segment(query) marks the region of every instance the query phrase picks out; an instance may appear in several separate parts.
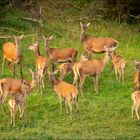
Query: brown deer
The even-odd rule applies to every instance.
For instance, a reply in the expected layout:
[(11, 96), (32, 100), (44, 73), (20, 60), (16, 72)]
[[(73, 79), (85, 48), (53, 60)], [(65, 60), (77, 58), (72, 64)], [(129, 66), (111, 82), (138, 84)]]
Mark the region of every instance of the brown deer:
[(62, 62), (69, 62), (74, 63), (76, 60), (78, 52), (79, 51), (73, 48), (50, 48), (49, 45), (49, 41), (52, 40), (53, 36), (47, 37), (43, 36), (43, 37), (45, 44), (46, 48), (46, 52), (50, 59), (52, 64), (52, 70), (54, 71), (55, 68), (57, 63)]
[(66, 74), (67, 76), (68, 73), (72, 73), (73, 71), (73, 65), (76, 63), (63, 63), (59, 65), (55, 72), (55, 73), (59, 72), (60, 74), (59, 80), (63, 80)]
[(133, 62), (135, 62), (136, 70), (134, 74), (134, 89), (136, 90), (140, 90), (140, 62), (136, 61)]
[(59, 99), (60, 107), (60, 114), (62, 114), (62, 98), (64, 98), (65, 99), (66, 111), (68, 114), (67, 106), (67, 102), (70, 109), (70, 117), (72, 114), (72, 105), (74, 98), (76, 102), (76, 110), (78, 114), (78, 89), (74, 86), (73, 85), (61, 80), (57, 80), (55, 76), (55, 73), (51, 72), (52, 73), (48, 72), (49, 77), (55, 91)]
[(36, 57), (36, 65), (35, 63), (36, 67), (36, 72), (38, 72), (37, 77), (38, 75), (38, 89), (40, 89), (41, 93), (43, 92), (44, 84), (44, 76), (46, 71), (47, 71), (49, 63), (48, 62), (47, 58), (44, 56), (40, 54), (39, 47), (39, 42), (37, 41), (36, 43), (28, 47), (28, 48), (34, 52)]
[(4, 78), (0, 80), (0, 91), (2, 95), (1, 99), (0, 100), (0, 104), (1, 106), (4, 102), (7, 96), (10, 95), (12, 96), (11, 99), (9, 99), (8, 103), (10, 108), (11, 118), (11, 124), (14, 125), (15, 125), (15, 122), (16, 108), (18, 105), (20, 113), (20, 117), (21, 119), (24, 113), (25, 107), (26, 94), (27, 95), (29, 93), (35, 88), (36, 84), (36, 73), (34, 73), (30, 68), (29, 72), (30, 71), (32, 75), (32, 79), (31, 81), (23, 80), (19, 80), (8, 78)]
[(19, 64), (21, 77), (23, 78), (22, 69), (22, 54), (20, 44), (20, 42), (23, 37), (23, 35), (19, 36), (17, 36), (13, 35), (14, 39), (15, 39), (15, 43), (9, 42), (8, 42), (3, 45), (3, 53), (2, 68), (2, 77), (4, 72), (4, 67), (5, 59), (9, 61), (10, 63), (11, 68), (14, 78), (15, 76), (15, 63), (18, 63)]
[(114, 68), (117, 82), (118, 81), (123, 81), (124, 83), (124, 71), (126, 66), (126, 62), (124, 58), (116, 53), (116, 52), (106, 48), (107, 51), (110, 58), (111, 58)]
[(91, 54), (95, 52), (96, 53), (101, 53), (106, 52), (105, 48), (103, 47), (107, 46), (105, 47), (110, 48), (114, 50), (118, 47), (118, 41), (114, 40), (113, 38), (99, 37), (88, 36), (86, 35), (86, 31), (88, 28), (90, 24), (91, 23), (84, 24), (83, 25), (80, 21), (81, 31), (80, 39), (83, 45), (84, 49), (88, 54), (88, 57), (91, 57)]
[[(98, 94), (98, 84), (100, 73), (103, 71), (104, 67), (108, 62), (109, 58), (107, 52), (105, 56), (103, 59), (99, 59), (87, 60), (86, 61), (81, 63), (80, 61), (79, 66), (77, 66), (76, 76), (77, 74), (80, 78), (80, 89), (81, 93), (83, 92), (82, 89), (83, 84), (87, 76), (93, 76), (94, 78), (94, 82), (95, 90)], [(74, 81), (75, 84), (78, 81)], [(78, 78), (73, 78), (76, 79)]]
[(133, 113), (135, 110), (136, 115), (139, 121), (140, 118), (138, 112), (138, 111), (140, 104), (140, 91), (134, 91), (136, 92), (132, 93), (131, 97), (133, 101), (132, 110), (131, 109), (132, 117), (133, 119)]

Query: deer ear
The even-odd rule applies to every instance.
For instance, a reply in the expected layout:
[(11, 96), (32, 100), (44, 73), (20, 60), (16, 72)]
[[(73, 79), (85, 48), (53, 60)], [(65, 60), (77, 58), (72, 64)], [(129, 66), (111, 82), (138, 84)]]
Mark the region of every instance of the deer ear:
[(83, 25), (81, 21), (80, 24), (81, 28)]
[(50, 35), (49, 40), (52, 40), (53, 38), (53, 36), (51, 36)]
[(23, 33), (20, 37), (21, 40), (24, 36)]
[(29, 68), (30, 73), (33, 74), (33, 73), (32, 69)]
[(139, 64), (138, 61), (134, 60), (133, 60), (135, 64)]
[(90, 23), (91, 22), (87, 23), (87, 25), (85, 26), (89, 27)]

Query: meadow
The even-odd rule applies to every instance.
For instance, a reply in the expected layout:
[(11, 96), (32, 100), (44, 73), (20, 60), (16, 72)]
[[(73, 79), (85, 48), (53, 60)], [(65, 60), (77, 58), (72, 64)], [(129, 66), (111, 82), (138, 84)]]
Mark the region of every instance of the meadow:
[[(63, 112), (61, 116), (59, 113), (59, 102), (57, 96), (52, 87), (46, 74), (45, 81), (45, 89), (42, 95), (34, 90), (27, 98), (26, 113), (23, 119), (19, 119), (17, 114), (15, 127), (10, 126), (10, 112), (7, 104), (8, 98), (3, 105), (7, 116), (3, 116), (2, 111), (0, 111), (0, 139), (140, 139), (140, 135), (139, 131), (140, 127), (140, 121), (137, 120), (136, 115), (132, 120), (131, 115), (131, 104), (132, 106), (131, 94), (134, 90), (133, 85), (133, 75), (135, 70), (135, 66), (133, 60), (140, 60), (140, 44), (139, 25), (137, 24), (130, 25), (126, 23), (122, 23), (120, 24), (115, 21), (100, 20), (98, 21), (90, 20), (91, 24), (87, 33), (87, 34), (96, 36), (111, 37), (119, 41), (119, 46), (116, 50), (116, 52), (124, 57), (127, 63), (125, 71), (125, 82), (123, 84), (115, 80), (115, 75), (114, 70), (110, 71), (112, 65), (111, 61), (106, 65), (104, 70), (101, 74), (99, 81), (99, 94), (97, 95), (94, 90), (93, 80), (91, 76), (87, 78), (84, 85), (84, 93), (85, 97), (79, 97), (79, 110), (81, 118), (76, 114), (75, 103), (73, 107), (72, 121), (65, 111), (65, 106), (63, 103)], [(80, 27), (78, 19), (81, 15), (73, 10), (67, 9), (61, 17), (55, 17), (53, 11), (50, 12), (43, 27), (41, 27), (37, 24), (33, 24), (22, 20), (15, 16), (10, 12), (7, 13), (5, 19), (0, 23), (0, 27), (6, 27), (13, 28), (16, 30), (24, 32), (24, 34), (28, 34), (35, 33), (39, 36), (44, 35), (48, 36), (53, 34), (54, 38), (50, 43), (50, 47), (70, 47), (77, 48), (79, 52), (78, 59), (79, 61), (80, 55), (83, 51), (83, 47), (80, 41)], [(31, 76), (28, 70), (29, 67), (35, 71), (35, 57), (32, 51), (28, 50), (27, 46), (35, 42), (35, 37), (26, 37), (21, 42), (21, 46), (23, 54), (23, 74), (25, 79), (31, 79)], [(2, 60), (2, 44), (7, 41), (15, 41), (11, 39), (0, 39), (0, 60)], [(19, 34), (19, 33), (1, 28), (1, 33), (6, 35), (15, 34)], [(4, 77), (11, 77), (11, 72), (7, 64), (5, 66)], [(45, 51), (44, 42), (40, 42), (41, 53), (46, 55)], [(72, 75), (65, 76), (65, 81), (72, 83), (73, 79)], [(92, 58), (103, 58), (105, 54), (93, 54)], [(20, 78), (19, 70), (16, 64), (16, 79)], [(66, 13), (68, 18), (64, 17)], [(87, 22), (84, 19), (83, 22)], [(1, 68), (1, 62), (0, 64), (0, 70)]]

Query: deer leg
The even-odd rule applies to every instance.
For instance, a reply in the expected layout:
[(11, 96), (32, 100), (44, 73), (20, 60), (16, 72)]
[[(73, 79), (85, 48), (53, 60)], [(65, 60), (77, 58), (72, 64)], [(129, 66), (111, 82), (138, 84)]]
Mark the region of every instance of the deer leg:
[(78, 103), (78, 97), (77, 95), (75, 101), (76, 99), (76, 111), (79, 115)]
[(140, 118), (138, 112), (139, 104), (135, 105), (135, 108), (134, 108), (136, 115), (139, 121)]
[(52, 63), (52, 69), (53, 73), (56, 68), (56, 64), (54, 63)]
[(118, 68), (114, 67), (116, 78), (117, 82), (118, 80), (117, 69)]
[(68, 99), (68, 104), (70, 111), (70, 116), (72, 116), (72, 100), (70, 101), (69, 97)]
[(131, 114), (131, 118), (133, 118), (134, 114), (134, 108), (135, 104), (132, 105)]
[(78, 73), (77, 75), (76, 71), (73, 70), (74, 74), (73, 85), (76, 85), (76, 88), (78, 86), (77, 83), (78, 77)]
[(119, 83), (121, 81), (122, 75), (121, 71), (122, 70), (118, 69), (119, 77)]
[(80, 91), (82, 96), (84, 97), (82, 88), (86, 77), (84, 74), (84, 76), (80, 76), (80, 86), (79, 84), (80, 88)]
[(19, 65), (21, 78), (23, 79), (22, 67), (22, 63), (20, 61)]
[(99, 77), (98, 73), (95, 77), (95, 90), (98, 95), (98, 85), (99, 81)]
[(124, 69), (122, 69), (122, 80), (124, 84)]
[(62, 114), (62, 99), (63, 98), (59, 97), (59, 105), (60, 103), (59, 107), (60, 115)]
[(65, 100), (66, 112), (68, 114), (67, 102), (66, 98)]
[(12, 63), (10, 65), (13, 76), (14, 78), (15, 76), (15, 67), (14, 62), (10, 62)]
[(5, 57), (3, 55), (2, 66), (2, 76), (3, 78), (4, 69)]

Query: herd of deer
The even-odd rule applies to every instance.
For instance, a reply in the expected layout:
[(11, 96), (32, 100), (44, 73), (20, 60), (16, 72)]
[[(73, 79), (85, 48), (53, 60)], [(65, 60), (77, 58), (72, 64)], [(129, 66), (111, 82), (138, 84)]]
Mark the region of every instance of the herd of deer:
[[(45, 73), (47, 73), (50, 81), (51, 82), (56, 93), (59, 99), (60, 105), (60, 115), (62, 112), (62, 98), (64, 98), (66, 107), (66, 111), (68, 114), (67, 103), (70, 109), (70, 115), (72, 115), (72, 103), (75, 99), (76, 103), (76, 110), (78, 113), (78, 98), (79, 94), (78, 89), (78, 78), (80, 79), (79, 88), (82, 96), (84, 96), (82, 88), (85, 80), (87, 76), (93, 76), (94, 80), (94, 84), (95, 90), (98, 94), (99, 77), (105, 66), (108, 62), (109, 59), (111, 59), (113, 64), (116, 76), (116, 80), (124, 82), (124, 71), (126, 64), (126, 62), (122, 56), (116, 54), (115, 50), (118, 46), (118, 41), (111, 38), (87, 36), (86, 31), (91, 23), (83, 24), (80, 21), (81, 31), (80, 39), (83, 45), (84, 49), (88, 55), (81, 55), (81, 60), (77, 61), (78, 50), (74, 48), (50, 48), (48, 43), (52, 40), (53, 36), (48, 37), (42, 36), (43, 40), (44, 40), (47, 57), (41, 54), (39, 48), (39, 40), (27, 48), (34, 52), (36, 59), (35, 65), (36, 69), (36, 72), (33, 72), (30, 68), (29, 70), (32, 76), (32, 80), (30, 81), (23, 79), (22, 68), (22, 53), (20, 45), (20, 40), (24, 37), (23, 35), (19, 36), (13, 36), (15, 40), (15, 43), (8, 42), (3, 45), (3, 49), (2, 72), (2, 77), (4, 72), (4, 66), (5, 60), (9, 60), (9, 66), (11, 67), (13, 78), (2, 78), (0, 81), (0, 103), (3, 113), (4, 113), (2, 106), (7, 96), (12, 95), (8, 102), (10, 108), (11, 116), (11, 124), (15, 125), (15, 119), (17, 105), (19, 108), (20, 118), (23, 116), (25, 108), (26, 95), (36, 88), (38, 90), (42, 93), (45, 86), (44, 79)], [(140, 103), (140, 95), (139, 91), (140, 87), (140, 62), (135, 61), (137, 70), (134, 79), (135, 89), (136, 91), (132, 94), (132, 98), (134, 102), (132, 109), (132, 118), (134, 109), (139, 120), (138, 110)], [(67, 73), (73, 73), (74, 77), (73, 84), (71, 84), (63, 80)], [(18, 63), (20, 68), (21, 80), (14, 79), (15, 73), (15, 64)], [(104, 59), (91, 59), (92, 53), (105, 53)], [(49, 64), (53, 65), (52, 66), (52, 72), (49, 71)], [(59, 71), (60, 76), (57, 80), (56, 75)], [(59, 62), (63, 63), (56, 67)], [(49, 57), (50, 63), (49, 63), (48, 59)]]

